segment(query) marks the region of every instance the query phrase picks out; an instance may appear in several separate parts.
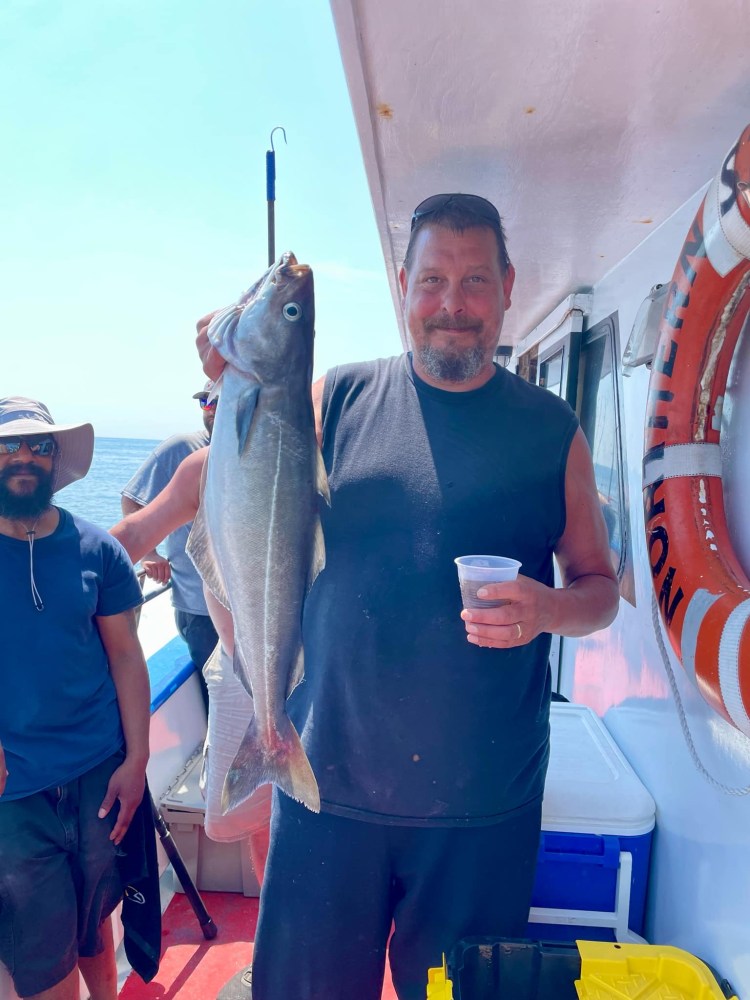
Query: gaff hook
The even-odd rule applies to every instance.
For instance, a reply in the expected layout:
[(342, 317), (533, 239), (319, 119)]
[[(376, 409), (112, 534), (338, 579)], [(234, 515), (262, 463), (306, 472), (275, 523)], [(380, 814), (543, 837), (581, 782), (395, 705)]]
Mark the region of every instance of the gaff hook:
[(275, 152), (273, 141), (274, 134), (278, 129), (283, 133), (284, 139), (285, 144), (287, 144), (287, 139), (285, 129), (281, 126), (276, 126), (272, 131), (270, 135), (271, 152)]
[(271, 149), (266, 152), (266, 177), (268, 224), (268, 263), (269, 267), (273, 264), (275, 257), (275, 224), (274, 211), (276, 170), (275, 172), (275, 151), (273, 143), (274, 132), (281, 130), (285, 144), (288, 144), (285, 129), (281, 126), (276, 126), (270, 134), (270, 141)]

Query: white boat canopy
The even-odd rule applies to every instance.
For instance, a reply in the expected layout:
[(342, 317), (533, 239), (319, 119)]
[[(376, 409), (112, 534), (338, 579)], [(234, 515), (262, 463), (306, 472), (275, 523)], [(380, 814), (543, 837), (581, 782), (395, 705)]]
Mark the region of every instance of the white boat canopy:
[[(517, 281), (502, 340), (516, 344), (570, 293), (591, 288), (711, 178), (750, 117), (750, 0), (713, 5), (701, 0), (566, 0), (464, 0), (331, 0), (333, 13), (394, 299), (398, 301), (397, 274), (403, 258), (412, 209), (429, 194), (453, 191), (477, 193), (494, 201), (504, 218)], [(669, 281), (673, 262), (667, 263), (662, 280)]]

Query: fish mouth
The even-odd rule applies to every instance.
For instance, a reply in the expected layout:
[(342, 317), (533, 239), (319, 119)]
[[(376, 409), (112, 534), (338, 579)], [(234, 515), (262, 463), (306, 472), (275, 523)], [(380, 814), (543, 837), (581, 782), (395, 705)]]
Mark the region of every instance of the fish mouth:
[(291, 252), (285, 252), (282, 256), (279, 266), (277, 270), (277, 275), (284, 278), (295, 277), (302, 277), (309, 273), (311, 269), (309, 265), (299, 263), (295, 255)]

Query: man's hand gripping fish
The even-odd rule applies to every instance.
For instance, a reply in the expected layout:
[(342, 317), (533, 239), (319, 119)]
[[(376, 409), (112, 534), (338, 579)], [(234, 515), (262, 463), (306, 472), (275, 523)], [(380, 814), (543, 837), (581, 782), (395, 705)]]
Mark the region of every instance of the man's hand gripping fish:
[(225, 781), (222, 803), (225, 812), (245, 801), (258, 786), (270, 781), (315, 812), (321, 808), (317, 782), (297, 734), (285, 711), (286, 698), (303, 677), (302, 614), (305, 596), (326, 561), (317, 503), (319, 493), (329, 500), (327, 478), (315, 435), (311, 392), (314, 328), (313, 272), (288, 252), (234, 305), (215, 315), (208, 330), (209, 341), (228, 362), (215, 391), (219, 396), (201, 504), (188, 541), (189, 554), (212, 593), (232, 614), (234, 629), (234, 670), (254, 700), (254, 714)]

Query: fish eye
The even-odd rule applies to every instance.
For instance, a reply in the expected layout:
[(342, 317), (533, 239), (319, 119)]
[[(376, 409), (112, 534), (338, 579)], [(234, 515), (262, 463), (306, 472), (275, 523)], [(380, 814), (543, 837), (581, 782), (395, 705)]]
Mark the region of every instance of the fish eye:
[(290, 302), (285, 304), (282, 310), (283, 315), (288, 321), (295, 322), (301, 318), (302, 314), (302, 309), (296, 302)]

